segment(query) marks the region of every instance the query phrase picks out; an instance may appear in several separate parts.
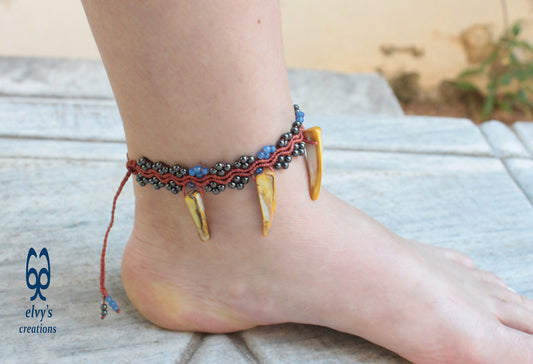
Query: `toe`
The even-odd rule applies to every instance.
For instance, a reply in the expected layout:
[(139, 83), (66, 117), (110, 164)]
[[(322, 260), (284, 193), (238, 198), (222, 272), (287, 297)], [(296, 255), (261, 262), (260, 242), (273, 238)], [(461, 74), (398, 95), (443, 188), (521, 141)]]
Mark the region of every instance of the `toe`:
[(533, 312), (527, 309), (522, 306), (509, 302), (500, 302), (498, 306), (499, 312), (498, 318), (505, 326), (533, 335)]
[(467, 267), (475, 270), (476, 266), (474, 262), (471, 258), (464, 254), (455, 250), (446, 248), (441, 248), (443, 251), (445, 256), (450, 260)]
[(478, 270), (476, 273), (477, 278), (481, 281), (497, 285), (498, 286), (505, 288), (511, 292), (508, 288), (508, 287), (505, 281), (501, 278), (497, 276), (493, 273), (488, 271)]

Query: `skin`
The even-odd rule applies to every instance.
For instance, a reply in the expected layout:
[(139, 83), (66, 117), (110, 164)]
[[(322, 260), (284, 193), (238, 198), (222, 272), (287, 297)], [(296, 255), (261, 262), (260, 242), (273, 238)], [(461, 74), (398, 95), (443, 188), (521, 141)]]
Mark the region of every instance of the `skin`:
[[(489, 272), (479, 271), (470, 259), (458, 252), (403, 239), (358, 210), (323, 190), (317, 202), (309, 200), (306, 171), (302, 158), (295, 159), (288, 170), (276, 173), (277, 209), (272, 229), (267, 239), (261, 235), (261, 218), (255, 189), (251, 184), (242, 191), (228, 190), (218, 196), (205, 195), (212, 239), (201, 244), (183, 200), (169, 193), (135, 185), (136, 206), (134, 227), (123, 256), (122, 269), (123, 284), (132, 303), (148, 320), (164, 328), (219, 333), (232, 332), (260, 325), (293, 322), (322, 325), (363, 337), (417, 363), (533, 363), (533, 302), (508, 289), (504, 281)], [(274, 1), (112, 1), (92, 0), (83, 3), (109, 77), (123, 120), (130, 159), (142, 156), (171, 163), (212, 165), (220, 161), (232, 161), (243, 154), (248, 154), (277, 139), (287, 129), (294, 117), (284, 61), (279, 4)]]

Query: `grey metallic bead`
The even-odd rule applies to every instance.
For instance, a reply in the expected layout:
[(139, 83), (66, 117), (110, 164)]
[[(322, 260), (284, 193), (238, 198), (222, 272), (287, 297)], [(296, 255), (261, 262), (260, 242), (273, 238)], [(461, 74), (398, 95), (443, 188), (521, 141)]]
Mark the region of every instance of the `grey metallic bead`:
[(217, 183), (213, 181), (209, 183), (209, 186), (213, 187), (211, 188), (216, 188), (217, 187)]
[(234, 165), (235, 168), (241, 168), (242, 166), (241, 162), (235, 162)]
[(248, 159), (248, 163), (250, 164), (255, 162), (255, 157), (251, 156), (249, 156)]
[(152, 163), (148, 161), (145, 163), (146, 168), (147, 167), (148, 168), (152, 168)]
[(239, 183), (241, 181), (241, 177), (237, 175), (238, 176), (234, 176), (233, 180), (235, 183)]
[(278, 158), (278, 162), (282, 163), (283, 162), (285, 161), (285, 157), (283, 156), (279, 156)]
[(220, 184), (216, 187), (220, 190), (218, 191), (224, 191), (225, 189), (225, 185), (221, 184)]
[(170, 189), (171, 191), (173, 187), (169, 184), (167, 184), (166, 187), (166, 189), (170, 191)]
[(137, 164), (140, 166), (144, 165), (146, 163), (146, 159), (143, 157), (139, 159), (138, 158)]
[(291, 129), (291, 133), (294, 134), (298, 134), (299, 130), (300, 129), (296, 127), (292, 127)]
[(283, 163), (282, 164), (282, 168), (285, 169), (289, 168), (289, 163), (285, 162)]
[(246, 162), (242, 164), (242, 169), (246, 169), (249, 168), (249, 163)]
[(106, 316), (108, 312), (107, 310), (102, 310), (101, 313), (102, 316)]
[(105, 304), (101, 304), (101, 308), (102, 310), (106, 310), (107, 309), (107, 305)]
[(247, 184), (249, 181), (249, 177), (246, 176), (241, 178), (242, 183)]
[(238, 190), (242, 190), (244, 188), (244, 184), (242, 183), (238, 183), (237, 182), (236, 187)]
[(224, 164), (220, 162), (218, 162), (217, 164), (216, 162), (215, 168), (218, 170), (222, 170), (224, 168)]
[(278, 162), (274, 164), (274, 168), (276, 169), (280, 169), (282, 168), (282, 164)]
[(230, 171), (231, 167), (232, 166), (228, 163), (227, 162), (224, 166), (224, 170), (227, 172), (228, 171)]
[(219, 170), (217, 174), (220, 176), (223, 176), (227, 173), (223, 170)]
[(187, 174), (188, 173), (187, 169), (183, 168), (181, 168), (180, 171), (180, 173), (182, 176)]
[(209, 170), (209, 171), (211, 174), (215, 174), (217, 173), (217, 169), (213, 167), (212, 166)]
[(212, 192), (214, 195), (218, 195), (220, 191), (216, 188), (214, 188), (213, 190), (212, 188)]
[(204, 188), (205, 191), (210, 192), (212, 189), (212, 187), (208, 185), (207, 184)]
[(248, 157), (246, 156), (241, 156), (240, 158), (240, 162), (243, 163), (249, 162), (248, 161)]
[(236, 187), (236, 183), (232, 181), (233, 182), (229, 182), (228, 185), (229, 188), (234, 189)]
[(285, 161), (289, 163), (292, 161), (292, 157), (290, 155), (286, 155), (288, 156), (285, 156)]

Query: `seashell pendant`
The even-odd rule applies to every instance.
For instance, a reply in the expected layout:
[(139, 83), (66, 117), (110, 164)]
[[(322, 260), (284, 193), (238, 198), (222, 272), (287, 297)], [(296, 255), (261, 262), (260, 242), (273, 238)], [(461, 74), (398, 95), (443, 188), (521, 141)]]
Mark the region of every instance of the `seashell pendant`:
[(207, 241), (210, 239), (210, 235), (203, 200), (201, 194), (198, 190), (195, 189), (188, 192), (185, 196), (185, 200), (190, 213), (192, 217), (197, 230), (199, 236), (202, 241)]
[(311, 199), (315, 200), (319, 197), (321, 185), (323, 167), (322, 156), (322, 150), (321, 127), (312, 127), (304, 131), (304, 135), (307, 141), (305, 147), (306, 152), (305, 157), (307, 166), (309, 181), (309, 191)]
[(258, 194), (259, 198), (263, 221), (263, 235), (266, 237), (268, 234), (272, 224), (272, 222), (276, 207), (276, 200), (275, 177), (274, 172), (270, 169), (266, 169), (256, 176), (256, 181)]

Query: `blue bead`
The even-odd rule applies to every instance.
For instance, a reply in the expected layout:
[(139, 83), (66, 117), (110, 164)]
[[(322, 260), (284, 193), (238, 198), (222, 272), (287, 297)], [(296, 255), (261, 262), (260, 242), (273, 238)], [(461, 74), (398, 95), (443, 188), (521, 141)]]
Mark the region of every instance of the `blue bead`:
[(263, 168), (258, 168), (255, 170), (255, 174), (260, 174), (263, 170)]
[(196, 185), (192, 182), (189, 182), (188, 185), (190, 188), (194, 188), (195, 186)]
[(270, 153), (274, 153), (276, 151), (276, 147), (274, 145), (270, 145), (269, 147), (269, 151)]
[(189, 171), (189, 175), (194, 176), (195, 176), (196, 172), (194, 169), (190, 169)]
[(202, 169), (202, 167), (197, 165), (197, 166), (194, 167), (195, 172), (196, 174), (201, 173)]
[(202, 177), (208, 174), (209, 171), (208, 168), (203, 168), (202, 171), (202, 175), (203, 175)]
[(257, 154), (257, 158), (260, 159), (264, 159), (264, 157), (265, 153), (263, 151), (259, 151)]
[(297, 116), (296, 119), (296, 121), (303, 122), (304, 120), (302, 116)]

